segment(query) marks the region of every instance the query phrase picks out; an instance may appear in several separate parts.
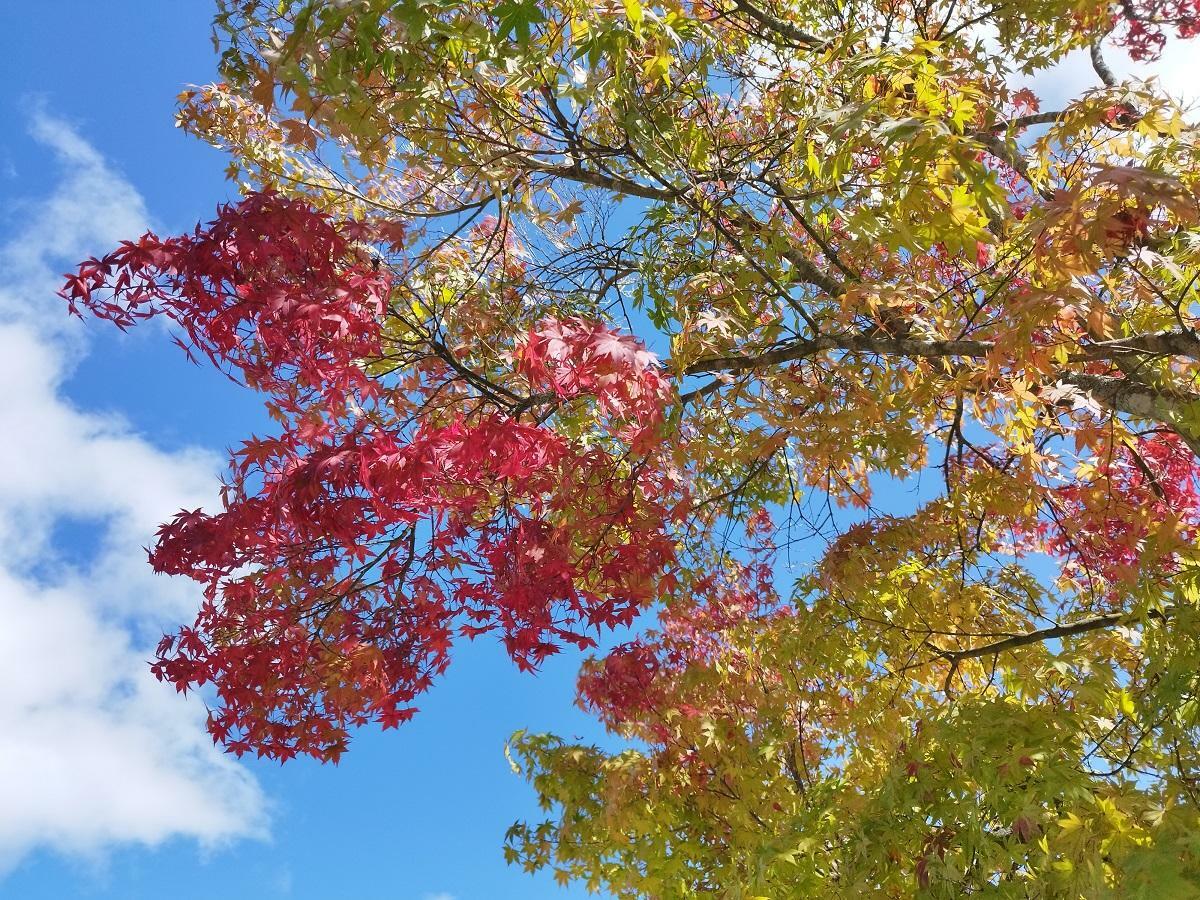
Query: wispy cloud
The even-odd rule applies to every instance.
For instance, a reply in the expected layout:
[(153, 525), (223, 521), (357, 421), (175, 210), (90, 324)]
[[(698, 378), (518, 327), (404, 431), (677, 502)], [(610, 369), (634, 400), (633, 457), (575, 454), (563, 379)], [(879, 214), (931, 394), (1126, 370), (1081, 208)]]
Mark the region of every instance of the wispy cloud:
[[(91, 856), (126, 841), (153, 844), (180, 835), (208, 844), (263, 832), (263, 795), (247, 771), (214, 748), (204, 731), (202, 704), (182, 702), (150, 676), (144, 661), (162, 628), (189, 615), (199, 599), (185, 586), (151, 576), (142, 549), (156, 525), (177, 509), (211, 502), (218, 459), (203, 450), (166, 452), (133, 431), (120, 417), (74, 408), (60, 387), (87, 346), (81, 326), (68, 320), (54, 292), (64, 267), (144, 228), (148, 217), (142, 198), (80, 135), (58, 119), (37, 112), (30, 133), (53, 155), (62, 175), (48, 195), (14, 205), (13, 233), (0, 251), (0, 609), (0, 873), (36, 847)], [(72, 557), (58, 539), (67, 523), (83, 523), (88, 553)]]

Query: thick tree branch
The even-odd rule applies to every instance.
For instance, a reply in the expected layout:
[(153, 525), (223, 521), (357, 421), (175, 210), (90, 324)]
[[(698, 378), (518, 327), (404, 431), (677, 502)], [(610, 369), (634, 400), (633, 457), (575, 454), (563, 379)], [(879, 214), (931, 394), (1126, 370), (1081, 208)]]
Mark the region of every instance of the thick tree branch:
[[(819, 269), (808, 256), (796, 249), (789, 247), (782, 252), (782, 256), (789, 262), (800, 280), (819, 289), (830, 297), (837, 297), (845, 292), (845, 287), (840, 281)], [(763, 223), (742, 209), (737, 209), (729, 214), (729, 220), (738, 227), (756, 234), (760, 233), (765, 227)]]
[(1062, 111), (1035, 113), (996, 123), (987, 130), (994, 134), (1012, 130), (1018, 130), (1038, 125), (1055, 123), (1063, 115)]
[[(1129, 618), (1127, 613), (1110, 613), (1072, 623), (1011, 636), (998, 641), (976, 647), (959, 650), (937, 649), (937, 654), (955, 664), (965, 660), (991, 656), (1007, 651), (1050, 640), (1063, 638), (1115, 626)], [(1155, 611), (1150, 614), (1151, 618), (1166, 619), (1169, 611)]]
[[(985, 357), (995, 349), (995, 342), (980, 340), (931, 340), (886, 337), (864, 334), (840, 334), (793, 341), (754, 354), (735, 354), (698, 360), (686, 369), (684, 374), (690, 375), (723, 371), (734, 372), (768, 367), (809, 357), (822, 352), (837, 350), (914, 358)], [(1080, 360), (1112, 359), (1133, 354), (1180, 356), (1200, 361), (1200, 338), (1189, 332), (1159, 332), (1085, 344), (1073, 358)], [(1097, 392), (1107, 398), (1122, 392), (1126, 404), (1138, 404), (1140, 395), (1166, 396), (1163, 392), (1128, 380), (1105, 376), (1079, 375), (1090, 387), (1084, 387), (1082, 381), (1076, 386)]]
[(723, 371), (734, 372), (768, 367), (813, 356), (831, 350), (874, 353), (880, 355), (918, 358), (961, 357), (984, 357), (991, 351), (994, 345), (986, 341), (962, 340), (935, 341), (904, 338), (890, 338), (859, 334), (829, 335), (792, 342), (755, 354), (739, 354), (698, 360), (686, 369), (684, 374), (690, 375)]
[(1124, 351), (1146, 353), (1167, 356), (1180, 356), (1200, 361), (1200, 337), (1190, 330), (1157, 332), (1095, 342), (1089, 346), (1117, 352)]
[[(724, 372), (741, 372), (772, 367), (836, 350), (912, 359), (961, 358), (985, 358), (996, 348), (994, 342), (977, 340), (931, 340), (863, 334), (820, 335), (819, 337), (785, 343), (753, 354), (734, 354), (697, 360), (684, 370), (684, 375)], [(1073, 372), (1062, 372), (1045, 378), (1047, 386), (1057, 382), (1090, 394), (1096, 402), (1109, 409), (1139, 419), (1157, 422), (1172, 429), (1200, 456), (1200, 439), (1180, 428), (1180, 423), (1196, 404), (1200, 404), (1200, 395), (1149, 385), (1135, 378)], [(1077, 361), (1107, 359), (1119, 362), (1129, 359), (1132, 354), (1173, 355), (1200, 358), (1200, 340), (1190, 333), (1166, 331), (1087, 345), (1071, 358)]]
[(1053, 639), (1068, 637), (1095, 630), (1112, 627), (1125, 618), (1125, 613), (1112, 613), (1066, 625), (1052, 627), (1009, 637), (989, 644), (957, 651), (945, 650), (938, 650), (938, 654), (954, 663), (965, 660), (994, 655), (1007, 651)]
[(809, 50), (819, 50), (825, 47), (827, 42), (759, 8), (748, 0), (734, 0), (734, 7), (766, 28), (786, 38), (792, 43)]
[(1096, 401), (1115, 411), (1124, 413), (1136, 419), (1156, 421), (1168, 426), (1184, 440), (1196, 455), (1200, 457), (1200, 439), (1179, 427), (1179, 421), (1189, 409), (1200, 402), (1200, 395), (1182, 394), (1152, 387), (1131, 379), (1081, 373), (1065, 373), (1058, 377), (1060, 381), (1090, 393)]
[(656, 187), (621, 177), (584, 169), (579, 165), (557, 166), (529, 164), (528, 169), (533, 172), (541, 173), (586, 185), (605, 189), (625, 195), (666, 202), (677, 201), (682, 197), (682, 191)]
[(1102, 53), (1101, 42), (1098, 40), (1090, 46), (1090, 57), (1092, 65), (1096, 73), (1101, 80), (1107, 87), (1112, 88), (1117, 86), (1119, 82), (1116, 76), (1103, 57)]

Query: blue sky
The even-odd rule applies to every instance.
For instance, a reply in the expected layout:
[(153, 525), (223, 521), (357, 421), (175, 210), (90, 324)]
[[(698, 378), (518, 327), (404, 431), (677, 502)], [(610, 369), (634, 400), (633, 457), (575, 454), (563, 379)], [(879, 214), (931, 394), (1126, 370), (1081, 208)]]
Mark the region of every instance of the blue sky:
[[(153, 683), (143, 662), (161, 631), (187, 618), (195, 597), (189, 587), (151, 576), (141, 550), (157, 523), (180, 507), (213, 502), (222, 449), (266, 425), (255, 400), (207, 369), (190, 366), (153, 325), (126, 336), (95, 323), (69, 322), (53, 293), (59, 271), (149, 226), (166, 233), (188, 228), (230, 195), (222, 156), (172, 128), (177, 90), (213, 77), (208, 0), (49, 0), (41, 5), (0, 5), (5, 48), (0, 60), (0, 453), (0, 897), (29, 898), (273, 898), (457, 900), (582, 896), (504, 866), (502, 833), (515, 818), (536, 815), (531, 792), (508, 768), (502, 745), (512, 730), (524, 727), (598, 740), (597, 727), (571, 706), (576, 658), (560, 656), (535, 677), (520, 675), (493, 642), (461, 646), (449, 675), (423, 702), (421, 715), (397, 732), (361, 732), (340, 766), (241, 764), (215, 751), (202, 731), (203, 707)], [(1066, 90), (1089, 76), (1078, 60), (1046, 88)], [(1185, 79), (1194, 63), (1179, 59), (1172, 70)]]

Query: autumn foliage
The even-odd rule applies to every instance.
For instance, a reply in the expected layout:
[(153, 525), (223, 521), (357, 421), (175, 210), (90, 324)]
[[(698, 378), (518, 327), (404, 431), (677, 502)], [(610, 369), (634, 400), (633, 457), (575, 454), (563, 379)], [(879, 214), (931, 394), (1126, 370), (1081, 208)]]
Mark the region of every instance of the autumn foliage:
[(1193, 0), (1126, 0), (1118, 5), (1115, 17), (1121, 42), (1128, 47), (1132, 58), (1142, 60), (1157, 58), (1165, 45), (1167, 37), (1172, 36), (1185, 39), (1200, 35), (1200, 4)]
[[(260, 393), (277, 428), (234, 451), (219, 508), (182, 512), (158, 532), (151, 564), (204, 586), (198, 619), (161, 641), (155, 675), (212, 699), (211, 733), (232, 752), (338, 759), (357, 725), (407, 720), (464, 639), (496, 637), (526, 670), (567, 646), (597, 653), (582, 664), (577, 701), (612, 732), (614, 750), (531, 733), (514, 735), (509, 754), (546, 809), (545, 821), (514, 824), (505, 849), (510, 861), (622, 897), (1200, 896), (1200, 268), (1200, 143), (1193, 118), (1157, 84), (1116, 75), (1114, 46), (1146, 61), (1199, 28), (1190, 2), (895, 3), (717, 0), (678, 3), (224, 0), (215, 20), (225, 80), (181, 94), (180, 126), (227, 151), (242, 196), (189, 236), (145, 236), (81, 266), (62, 290), (73, 309), (128, 327), (151, 315), (171, 318), (185, 350)], [(1074, 52), (1090, 59), (1095, 80), (1046, 109), (1031, 76)]]
[[(233, 457), (221, 512), (184, 511), (160, 529), (149, 559), (157, 572), (191, 577), (205, 586), (205, 602), (195, 624), (160, 642), (154, 672), (182, 690), (214, 683), (221, 703), (208, 722), (213, 736), (239, 754), (248, 750), (283, 759), (302, 753), (335, 760), (345, 747), (349, 726), (376, 720), (393, 727), (413, 714), (411, 703), (447, 665), (454, 637), (499, 631), (517, 664), (531, 668), (565, 641), (586, 648), (603, 629), (626, 624), (657, 595), (659, 581), (674, 552), (665, 530), (680, 491), (643, 457), (624, 471), (610, 453), (577, 445), (550, 430), (461, 402), (424, 421), (404, 414), (450, 388), (454, 357), (394, 384), (372, 378), (359, 363), (382, 355), (382, 325), (391, 279), (351, 237), (369, 237), (363, 228), (335, 222), (301, 202), (269, 193), (250, 195), (191, 236), (161, 240), (149, 234), (81, 267), (63, 292), (70, 301), (122, 327), (158, 314), (177, 321), (192, 347), (267, 395), (269, 408), (284, 427), (277, 436), (247, 441)], [(557, 400), (593, 397), (608, 429), (642, 447), (660, 423), (668, 389), (653, 357), (632, 340), (593, 322), (574, 319), (541, 321), (513, 350), (513, 368), (536, 394)], [(587, 514), (566, 516), (582, 503)]]

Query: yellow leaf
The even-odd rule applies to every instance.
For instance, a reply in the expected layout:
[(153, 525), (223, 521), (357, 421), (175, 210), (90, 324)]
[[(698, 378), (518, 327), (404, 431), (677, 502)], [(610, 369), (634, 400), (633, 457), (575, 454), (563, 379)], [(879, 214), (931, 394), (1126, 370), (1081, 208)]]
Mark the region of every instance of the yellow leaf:
[(635, 34), (640, 36), (642, 25), (644, 21), (644, 11), (639, 0), (623, 0), (624, 9), (628, 20), (632, 26)]

